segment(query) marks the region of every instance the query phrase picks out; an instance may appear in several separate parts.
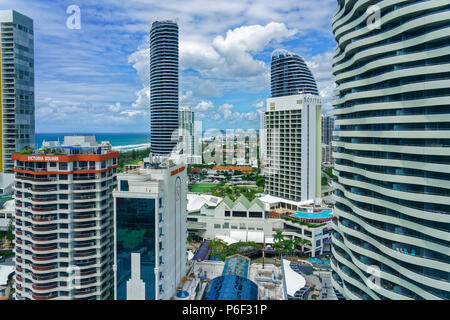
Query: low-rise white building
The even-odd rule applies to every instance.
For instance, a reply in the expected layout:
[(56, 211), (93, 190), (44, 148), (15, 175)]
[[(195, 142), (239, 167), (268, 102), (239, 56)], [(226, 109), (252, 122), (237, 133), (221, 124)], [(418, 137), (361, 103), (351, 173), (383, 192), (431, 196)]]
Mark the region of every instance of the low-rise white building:
[[(277, 229), (282, 230), (285, 237), (290, 239), (299, 238), (310, 242), (304, 246), (306, 252), (310, 252), (312, 257), (323, 252), (324, 247), (329, 238), (331, 215), (331, 210), (324, 209), (309, 213), (307, 211), (313, 208), (310, 204), (313, 200), (302, 202), (289, 201), (287, 204), (285, 199), (267, 196), (250, 201), (243, 196), (234, 201), (227, 197), (223, 198), (208, 195), (188, 194), (187, 199), (188, 222), (187, 227), (190, 235), (206, 239), (220, 238), (232, 241), (252, 241), (263, 244), (270, 244), (274, 242), (273, 235)], [(328, 215), (322, 215), (324, 211)], [(292, 215), (299, 215), (293, 218)]]

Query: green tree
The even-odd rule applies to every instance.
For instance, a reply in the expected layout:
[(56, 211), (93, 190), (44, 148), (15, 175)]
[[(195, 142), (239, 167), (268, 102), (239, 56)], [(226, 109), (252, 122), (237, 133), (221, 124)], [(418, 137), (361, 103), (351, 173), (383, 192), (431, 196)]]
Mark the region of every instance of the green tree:
[(283, 245), (282, 241), (284, 240), (284, 236), (281, 229), (276, 229), (274, 234), (273, 235), (274, 244), (274, 248), (280, 256), (281, 259), (281, 252), (283, 248)]
[(227, 245), (223, 240), (216, 238), (215, 238), (209, 242), (210, 252), (211, 255), (214, 256), (220, 255), (223, 261), (224, 258), (223, 258), (226, 254), (226, 249)]
[(290, 239), (285, 239), (283, 242), (283, 253), (286, 255), (292, 252), (293, 250), (293, 241)]

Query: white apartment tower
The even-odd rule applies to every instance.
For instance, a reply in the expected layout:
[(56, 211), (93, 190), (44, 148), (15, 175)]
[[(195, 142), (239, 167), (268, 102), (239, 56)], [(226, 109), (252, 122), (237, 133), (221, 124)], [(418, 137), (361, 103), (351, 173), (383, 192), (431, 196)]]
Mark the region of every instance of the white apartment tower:
[(199, 156), (200, 154), (199, 133), (196, 131), (198, 130), (197, 125), (195, 121), (195, 113), (190, 107), (184, 106), (186, 107), (180, 107), (179, 112), (179, 130), (181, 146), (184, 154), (191, 156)]
[(15, 257), (16, 261), (15, 286), (17, 300), (106, 300), (112, 292), (113, 276), (113, 207), (112, 192), (116, 185), (116, 176), (118, 152), (105, 150), (96, 142), (94, 137), (66, 137), (63, 144), (56, 142), (50, 142), (40, 151), (28, 154), (13, 153), (15, 180)]
[(187, 199), (187, 167), (172, 164), (169, 159), (164, 163), (154, 168), (146, 169), (142, 168), (128, 173), (118, 175), (118, 189), (114, 191), (115, 225), (115, 282), (115, 300), (167, 300), (175, 295), (179, 284), (186, 272), (187, 262)]

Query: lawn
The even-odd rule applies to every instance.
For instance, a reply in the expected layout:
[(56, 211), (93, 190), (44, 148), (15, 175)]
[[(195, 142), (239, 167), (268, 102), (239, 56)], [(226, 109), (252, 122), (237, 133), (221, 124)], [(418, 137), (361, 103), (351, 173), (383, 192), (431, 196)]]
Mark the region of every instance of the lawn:
[(195, 185), (191, 188), (190, 192), (202, 193), (211, 192), (217, 188), (218, 186), (218, 184), (204, 183), (200, 183)]

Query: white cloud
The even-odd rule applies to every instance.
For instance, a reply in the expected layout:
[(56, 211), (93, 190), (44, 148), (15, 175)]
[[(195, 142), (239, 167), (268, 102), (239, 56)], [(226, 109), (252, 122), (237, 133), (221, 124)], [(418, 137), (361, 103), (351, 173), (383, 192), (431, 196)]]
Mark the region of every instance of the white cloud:
[(201, 101), (200, 104), (199, 102), (195, 108), (195, 110), (202, 111), (207, 111), (214, 108), (214, 106), (212, 102), (210, 101)]

